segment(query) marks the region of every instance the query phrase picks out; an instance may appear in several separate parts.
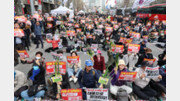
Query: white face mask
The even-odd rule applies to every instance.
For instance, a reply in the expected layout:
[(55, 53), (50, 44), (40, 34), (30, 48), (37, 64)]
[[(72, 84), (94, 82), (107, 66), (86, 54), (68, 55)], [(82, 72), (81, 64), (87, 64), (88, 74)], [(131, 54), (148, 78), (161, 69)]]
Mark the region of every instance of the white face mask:
[(36, 57), (37, 61), (38, 60), (42, 57)]

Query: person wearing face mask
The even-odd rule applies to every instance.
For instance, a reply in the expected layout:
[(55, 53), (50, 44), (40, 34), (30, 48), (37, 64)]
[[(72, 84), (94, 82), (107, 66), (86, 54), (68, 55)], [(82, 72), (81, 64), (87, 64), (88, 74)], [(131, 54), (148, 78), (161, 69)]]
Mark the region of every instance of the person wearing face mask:
[(29, 101), (33, 101), (34, 98), (39, 98), (44, 97), (46, 89), (45, 75), (45, 71), (44, 67), (36, 65), (34, 65), (32, 69), (28, 72), (28, 81), (29, 79), (32, 83), (29, 88), (21, 93), (22, 98), (24, 98), (24, 99)]
[[(152, 52), (153, 51), (149, 48), (148, 47), (145, 51), (145, 53), (141, 55), (140, 56), (138, 60), (138, 61), (135, 66), (138, 67), (139, 67), (144, 60), (144, 58), (149, 59), (154, 59)], [(153, 66), (155, 64), (152, 64), (148, 66)]]
[[(156, 98), (154, 97), (158, 97), (158, 92), (152, 88), (152, 84), (151, 81), (150, 83), (151, 79), (147, 77), (147, 72), (145, 70), (148, 65), (148, 62), (147, 61), (143, 61), (140, 68), (138, 68), (135, 70), (137, 73), (136, 79), (135, 80), (132, 85), (133, 89), (133, 91), (137, 96), (143, 100), (156, 101)], [(162, 78), (162, 77), (160, 74), (158, 77), (154, 77), (153, 80), (156, 81), (156, 82), (161, 80)]]
[(119, 80), (119, 76), (121, 73), (122, 72), (127, 72), (127, 70), (124, 60), (121, 60), (120, 58), (119, 63), (117, 68), (115, 67), (111, 73), (110, 75), (112, 78), (110, 86), (110, 91), (113, 95), (117, 96), (118, 89), (122, 88), (122, 89), (126, 90), (126, 91), (129, 95), (132, 91), (132, 87), (131, 89), (126, 83), (128, 82), (125, 80)]
[(42, 57), (43, 53), (39, 51), (37, 53), (36, 51), (35, 57), (36, 55), (35, 59), (34, 59), (30, 61), (26, 60), (23, 58), (21, 58), (21, 62), (22, 61), (25, 63), (32, 64), (33, 62), (33, 66), (36, 65), (40, 66), (45, 67), (44, 64), (45, 66), (44, 60), (46, 59)]

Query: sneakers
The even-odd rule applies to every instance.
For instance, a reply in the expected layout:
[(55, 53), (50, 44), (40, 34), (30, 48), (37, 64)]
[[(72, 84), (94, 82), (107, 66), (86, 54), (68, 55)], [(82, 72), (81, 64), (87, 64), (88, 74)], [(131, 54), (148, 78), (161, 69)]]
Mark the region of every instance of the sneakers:
[(69, 81), (72, 81), (73, 80), (72, 76), (70, 79), (69, 77)]
[(75, 77), (73, 80), (74, 80), (74, 83), (76, 83), (78, 79), (78, 78)]

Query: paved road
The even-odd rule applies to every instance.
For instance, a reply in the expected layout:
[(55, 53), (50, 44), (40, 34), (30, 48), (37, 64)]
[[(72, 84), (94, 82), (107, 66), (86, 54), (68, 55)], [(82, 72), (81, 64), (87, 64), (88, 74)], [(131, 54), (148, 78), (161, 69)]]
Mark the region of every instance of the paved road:
[[(31, 59), (35, 58), (35, 54), (38, 50), (39, 51), (43, 52), (43, 57), (45, 57), (45, 61), (47, 62), (48, 61), (53, 61), (53, 56), (52, 58), (51, 53), (45, 53), (45, 51), (44, 50), (52, 46), (50, 45), (52, 44), (49, 44), (44, 41), (44, 49), (39, 48), (39, 49), (34, 48), (36, 47), (33, 43), (31, 47), (30, 46), (30, 51), (28, 51), (30, 58), (29, 56), (28, 60), (33, 60)], [(25, 73), (26, 75), (31, 68), (32, 68), (32, 64), (20, 64), (22, 63), (19, 64), (16, 66), (15, 67), (16, 70), (19, 70)], [(153, 55), (156, 57), (163, 52), (163, 49), (158, 48), (154, 45), (156, 44), (148, 43), (147, 42), (147, 47), (151, 48), (152, 50)], [(88, 55), (82, 52), (79, 52), (78, 54), (80, 57), (82, 63), (81, 64), (84, 69), (84, 66), (85, 60), (89, 59)], [(108, 59), (107, 54), (107, 52), (106, 52), (102, 50), (101, 49), (102, 53), (102, 54), (105, 58), (105, 63)], [(78, 88), (78, 84), (74, 85), (73, 83), (70, 83), (71, 87), (74, 88)], [(69, 53), (65, 53), (66, 56), (71, 54)], [(107, 86), (108, 88), (110, 87), (108, 86)], [(111, 97), (110, 98), (111, 100)]]

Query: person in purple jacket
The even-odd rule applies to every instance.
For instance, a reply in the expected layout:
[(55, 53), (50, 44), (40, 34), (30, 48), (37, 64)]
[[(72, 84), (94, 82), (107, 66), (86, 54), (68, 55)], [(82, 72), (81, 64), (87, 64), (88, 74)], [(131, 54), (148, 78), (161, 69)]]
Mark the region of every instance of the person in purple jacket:
[(115, 68), (111, 73), (110, 75), (112, 78), (110, 86), (110, 91), (113, 95), (117, 96), (117, 92), (119, 88), (121, 88), (125, 90), (126, 90), (126, 91), (129, 95), (132, 91), (132, 88), (128, 87), (126, 84), (127, 81), (123, 80), (118, 80), (119, 76), (121, 72), (126, 72), (127, 70), (124, 60), (119, 60), (118, 69)]

